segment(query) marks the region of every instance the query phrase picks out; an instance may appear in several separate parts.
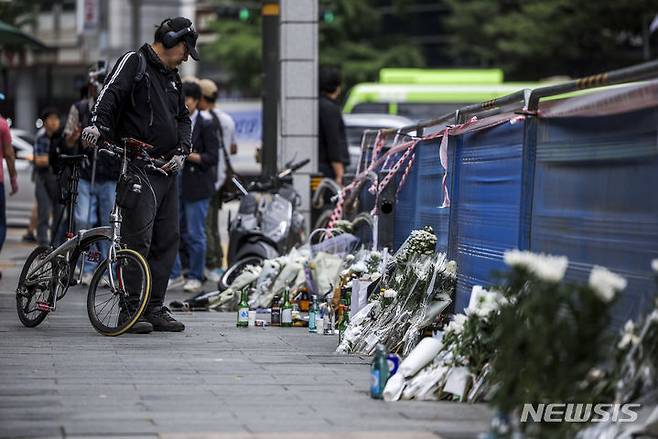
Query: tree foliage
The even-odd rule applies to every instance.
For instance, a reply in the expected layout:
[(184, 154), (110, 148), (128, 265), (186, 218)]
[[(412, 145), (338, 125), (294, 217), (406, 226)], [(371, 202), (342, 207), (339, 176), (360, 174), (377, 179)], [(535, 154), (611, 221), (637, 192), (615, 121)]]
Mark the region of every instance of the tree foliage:
[(210, 26), (217, 34), (217, 40), (203, 49), (204, 56), (215, 62), (231, 76), (225, 85), (229, 88), (236, 89), (246, 96), (259, 96), (262, 84), (262, 47), (260, 19), (256, 19), (252, 22), (242, 22), (235, 20), (216, 21)]
[[(319, 27), (319, 39), (320, 63), (339, 66), (343, 74), (345, 90), (358, 82), (375, 80), (380, 69), (384, 67), (421, 67), (425, 64), (420, 48), (404, 43), (404, 36), (390, 29), (383, 29), (381, 15), (377, 8), (382, 0), (320, 0), (320, 10), (332, 10), (334, 19), (330, 22), (321, 21)], [(211, 25), (218, 36), (216, 41), (204, 49), (204, 56), (217, 63), (228, 72), (230, 78), (227, 85), (240, 91), (245, 95), (258, 96), (262, 85), (261, 38), (261, 23), (259, 17), (254, 17), (244, 22), (225, 17), (221, 17)], [(407, 0), (397, 0), (393, 3), (397, 8), (402, 9)], [(231, 1), (218, 1), (217, 5), (233, 5)]]
[(624, 2), (608, 2), (597, 0), (581, 0), (576, 2), (569, 0), (444, 0), (452, 7), (452, 12), (446, 19), (446, 24), (452, 32), (451, 52), (459, 64), (504, 67), (507, 78), (530, 80), (556, 75), (580, 76), (642, 62), (642, 30), (658, 10), (658, 2), (654, 0), (632, 0)]

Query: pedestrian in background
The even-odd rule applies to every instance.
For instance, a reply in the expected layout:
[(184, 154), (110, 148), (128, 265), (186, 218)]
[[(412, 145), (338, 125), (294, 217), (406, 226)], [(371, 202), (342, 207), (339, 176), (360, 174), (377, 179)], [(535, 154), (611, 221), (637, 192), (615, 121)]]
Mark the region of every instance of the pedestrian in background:
[(332, 179), (342, 186), (345, 169), (350, 162), (345, 126), (342, 116), (342, 111), (338, 101), (341, 91), (342, 78), (338, 68), (326, 66), (320, 68), (319, 79), (320, 96), (319, 101), (319, 123), (318, 150), (319, 170), (324, 177)]
[[(115, 199), (116, 185), (120, 173), (116, 161), (104, 155), (100, 155), (83, 147), (80, 140), (80, 134), (82, 130), (91, 124), (91, 113), (99, 92), (102, 87), (107, 71), (103, 62), (89, 72), (87, 97), (78, 101), (71, 106), (64, 130), (65, 144), (71, 154), (86, 154), (88, 158), (80, 169), (80, 178), (78, 186), (78, 196), (74, 212), (75, 218), (76, 230), (89, 229), (97, 225), (102, 226), (108, 226)], [(83, 269), (82, 284), (89, 285), (96, 264), (87, 260)], [(100, 260), (104, 260), (110, 244), (104, 240), (99, 243)]]
[[(214, 122), (210, 115), (206, 112), (199, 111), (197, 107), (201, 96), (201, 90), (199, 84), (194, 82), (183, 82), (183, 88), (187, 109), (191, 112), (192, 134), (191, 152), (185, 162), (180, 180), (181, 201), (184, 221), (184, 232), (181, 237), (185, 244), (189, 257), (189, 267), (188, 278), (184, 286), (184, 292), (196, 292), (201, 288), (205, 278), (204, 271), (207, 244), (205, 228), (206, 219), (208, 212), (209, 201), (215, 190), (215, 181), (217, 177), (216, 168), (220, 146), (220, 138)], [(172, 271), (168, 288), (173, 288), (182, 277), (181, 270), (180, 255), (178, 255)]]
[(218, 94), (218, 88), (214, 81), (207, 79), (201, 79), (199, 83), (202, 95), (199, 105), (200, 110), (209, 112), (222, 139), (216, 167), (217, 178), (215, 184), (215, 190), (211, 198), (206, 223), (206, 233), (208, 237), (208, 249), (206, 259), (206, 265), (209, 281), (218, 282), (223, 274), (223, 252), (219, 230), (219, 212), (222, 206), (222, 188), (227, 182), (233, 171), (230, 163), (229, 150), (231, 155), (237, 154), (237, 145), (235, 133), (235, 123), (230, 115), (220, 110), (216, 105)]
[(49, 245), (51, 240), (55, 246), (64, 241), (64, 220), (60, 217), (64, 209), (59, 202), (59, 185), (50, 160), (51, 148), (57, 148), (62, 139), (60, 115), (55, 108), (47, 108), (42, 113), (41, 118), (44, 130), (35, 140), (34, 151), (35, 183), (35, 194), (37, 201), (37, 241), (39, 245)]
[[(6, 119), (0, 115), (0, 163), (4, 159), (7, 165), (7, 169), (9, 173), (11, 186), (10, 195), (14, 195), (18, 190), (17, 175), (15, 167), (15, 153), (13, 148), (10, 130)], [(5, 242), (6, 234), (6, 205), (4, 185), (4, 169), (0, 165), (0, 252)], [(0, 93), (0, 101), (4, 100), (4, 94)], [(0, 272), (0, 280), (2, 277), (2, 272)]]

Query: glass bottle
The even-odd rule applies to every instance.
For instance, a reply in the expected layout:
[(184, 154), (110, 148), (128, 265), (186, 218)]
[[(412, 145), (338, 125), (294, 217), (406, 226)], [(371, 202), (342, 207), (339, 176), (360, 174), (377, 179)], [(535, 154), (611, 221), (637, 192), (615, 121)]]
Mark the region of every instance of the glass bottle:
[(274, 296), (273, 301), (271, 307), (271, 326), (281, 326), (281, 316), (280, 297), (278, 296)]
[(281, 327), (292, 327), (292, 315), (293, 305), (291, 304), (289, 296), (291, 291), (287, 287), (284, 293), (283, 304), (281, 310)]
[(241, 297), (239, 305), (238, 303), (237, 321), (236, 326), (239, 327), (248, 327), (249, 312), (248, 293), (248, 289), (245, 287), (241, 292)]
[(313, 294), (312, 298), (312, 302), (309, 311), (309, 333), (317, 333), (316, 317), (318, 316), (318, 311), (317, 296)]

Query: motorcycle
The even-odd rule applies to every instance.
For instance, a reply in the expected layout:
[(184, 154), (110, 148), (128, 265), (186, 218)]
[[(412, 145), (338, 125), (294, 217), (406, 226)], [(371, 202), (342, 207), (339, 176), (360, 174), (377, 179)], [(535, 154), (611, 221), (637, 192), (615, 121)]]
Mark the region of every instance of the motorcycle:
[[(235, 218), (229, 217), (228, 232), (229, 236), (228, 255), (228, 268), (219, 281), (219, 291), (226, 289), (245, 267), (252, 265), (261, 265), (263, 260), (275, 258), (290, 251), (293, 247), (304, 242), (305, 221), (303, 216), (298, 210), (301, 203), (300, 195), (293, 188), (292, 174), (310, 162), (309, 158), (296, 163), (287, 163), (285, 169), (274, 176), (263, 181), (255, 181), (245, 187), (235, 176), (232, 180), (239, 192), (225, 199), (229, 201), (240, 198), (240, 204)], [(269, 196), (264, 196), (258, 201), (254, 192), (269, 193)]]

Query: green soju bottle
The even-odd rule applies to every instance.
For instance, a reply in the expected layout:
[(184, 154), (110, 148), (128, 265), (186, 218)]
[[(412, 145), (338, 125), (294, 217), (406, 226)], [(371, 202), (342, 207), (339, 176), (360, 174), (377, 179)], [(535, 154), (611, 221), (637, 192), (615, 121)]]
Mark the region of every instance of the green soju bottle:
[(389, 377), (389, 369), (384, 345), (380, 344), (377, 347), (376, 353), (371, 368), (371, 397), (375, 399), (383, 399), (383, 392)]
[(316, 319), (319, 314), (319, 311), (317, 301), (317, 296), (313, 294), (311, 306), (309, 310), (309, 324), (308, 328), (310, 333), (317, 333)]
[(281, 310), (281, 327), (292, 327), (292, 314), (293, 306), (290, 301), (290, 291), (287, 287), (284, 293), (283, 304)]
[(248, 327), (249, 312), (248, 293), (248, 289), (245, 287), (241, 292), (241, 298), (240, 302), (238, 306), (237, 318), (237, 322), (236, 327)]

